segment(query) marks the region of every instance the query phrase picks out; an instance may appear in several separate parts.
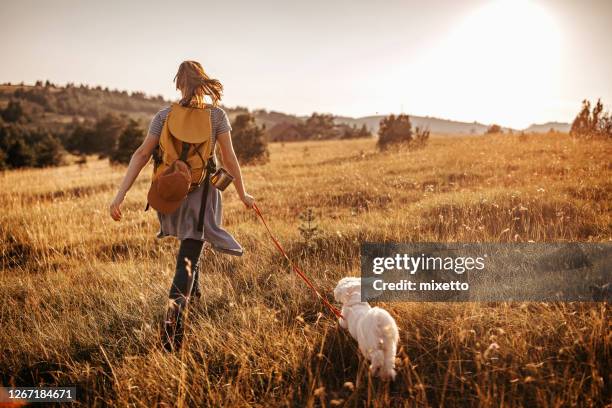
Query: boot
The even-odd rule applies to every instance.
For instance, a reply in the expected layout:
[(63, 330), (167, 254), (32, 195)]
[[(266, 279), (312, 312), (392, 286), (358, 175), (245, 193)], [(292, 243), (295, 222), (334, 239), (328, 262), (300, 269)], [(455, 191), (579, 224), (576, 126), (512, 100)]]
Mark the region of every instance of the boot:
[(197, 300), (199, 300), (200, 299), (202, 295), (199, 285), (194, 284), (194, 285), (191, 292), (191, 298)]
[(166, 318), (162, 324), (161, 337), (162, 345), (165, 350), (169, 352), (181, 350), (184, 332), (183, 315), (183, 308), (179, 305), (174, 305), (169, 307), (166, 314)]

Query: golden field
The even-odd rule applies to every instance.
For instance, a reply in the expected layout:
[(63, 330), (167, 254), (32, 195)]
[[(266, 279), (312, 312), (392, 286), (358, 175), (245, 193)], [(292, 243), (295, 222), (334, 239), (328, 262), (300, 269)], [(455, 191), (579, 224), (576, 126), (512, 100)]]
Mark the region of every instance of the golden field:
[[(86, 165), (0, 173), (0, 329), (0, 372), (3, 385), (77, 385), (82, 406), (417, 406), (603, 406), (610, 402), (612, 390), (610, 308), (606, 303), (383, 303), (401, 327), (397, 380), (389, 385), (369, 376), (353, 339), (335, 321), (277, 253), (253, 211), (245, 210), (232, 190), (225, 194), (224, 223), (246, 249), (241, 259), (206, 251), (201, 261), (202, 297), (189, 308), (185, 347), (174, 355), (160, 349), (158, 333), (173, 272), (177, 243), (173, 238), (155, 239), (158, 226), (155, 213), (143, 211), (151, 170), (147, 167), (126, 198), (123, 221), (114, 223), (106, 212), (125, 169), (92, 158)], [(426, 148), (414, 151), (399, 149), (378, 153), (373, 140), (272, 144), (270, 164), (243, 168), (247, 186), (287, 250), (332, 301), (331, 290), (340, 277), (359, 274), (359, 244), (365, 241), (424, 241), (503, 242), (611, 241), (612, 235), (612, 144), (604, 141), (579, 142), (564, 135), (491, 136), (433, 138)], [(299, 215), (307, 208), (314, 209), (320, 234), (306, 245), (299, 233)]]

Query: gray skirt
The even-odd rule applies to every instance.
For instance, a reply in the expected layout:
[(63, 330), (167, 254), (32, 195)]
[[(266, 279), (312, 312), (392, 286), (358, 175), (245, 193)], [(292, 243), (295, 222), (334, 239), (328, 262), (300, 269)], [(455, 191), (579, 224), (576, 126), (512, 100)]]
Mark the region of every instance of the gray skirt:
[(165, 214), (157, 213), (160, 225), (160, 229), (157, 238), (162, 238), (168, 236), (174, 236), (181, 240), (190, 239), (205, 241), (211, 244), (212, 248), (217, 251), (239, 256), (243, 254), (243, 249), (233, 236), (226, 231), (221, 227), (222, 219), (222, 197), (220, 191), (211, 184), (209, 186), (208, 196), (206, 202), (206, 207), (203, 232), (197, 231), (197, 225), (199, 217), (203, 191), (204, 187), (204, 182), (198, 188), (189, 193), (179, 208), (174, 212), (170, 214)]

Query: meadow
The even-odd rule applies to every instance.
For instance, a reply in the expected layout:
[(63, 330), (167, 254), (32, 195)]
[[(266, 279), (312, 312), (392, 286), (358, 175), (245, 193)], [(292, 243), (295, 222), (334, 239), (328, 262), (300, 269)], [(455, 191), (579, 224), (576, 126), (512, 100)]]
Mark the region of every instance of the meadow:
[[(125, 169), (111, 166), (104, 160), (90, 159), (87, 163), (54, 168), (0, 172), (0, 379), (3, 385), (78, 385), (81, 406), (351, 406), (499, 406), (514, 407), (605, 406), (612, 398), (610, 307), (605, 303), (382, 303), (397, 320), (400, 330), (397, 379), (391, 385), (370, 377), (354, 342), (277, 253), (254, 212), (244, 208), (233, 190), (224, 193), (224, 225), (245, 247), (244, 257), (236, 258), (206, 250), (201, 260), (202, 297), (189, 308), (185, 346), (179, 353), (169, 354), (160, 349), (158, 333), (173, 273), (177, 243), (173, 238), (156, 239), (158, 224), (154, 212), (143, 212), (151, 169), (147, 167), (126, 198), (122, 222), (113, 222), (107, 209)], [(331, 291), (340, 277), (359, 274), (359, 246), (363, 241), (400, 242), (557, 242), (574, 241), (609, 242), (612, 238), (612, 145), (605, 141), (579, 141), (558, 133), (554, 135), (501, 135), (470, 137), (433, 137), (425, 148), (376, 151), (374, 140), (272, 143), (269, 164), (243, 168), (246, 184), (283, 245), (332, 302)], [(301, 214), (309, 207), (315, 215), (318, 233), (306, 242), (299, 230)]]

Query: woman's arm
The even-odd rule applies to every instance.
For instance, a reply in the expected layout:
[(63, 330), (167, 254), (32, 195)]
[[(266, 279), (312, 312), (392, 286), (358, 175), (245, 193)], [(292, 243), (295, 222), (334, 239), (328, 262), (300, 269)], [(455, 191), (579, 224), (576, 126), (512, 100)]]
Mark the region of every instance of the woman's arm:
[(252, 208), (255, 201), (253, 197), (246, 192), (240, 168), (232, 143), (230, 131), (219, 134), (217, 137), (218, 145), (219, 143), (223, 163), (227, 170), (234, 178), (234, 185), (239, 196), (247, 208)]
[(133, 154), (131, 158), (125, 175), (119, 187), (118, 191), (109, 208), (111, 217), (116, 221), (120, 220), (122, 216), (120, 209), (122, 203), (126, 195), (144, 166), (146, 165), (154, 149), (158, 143), (160, 137), (150, 134), (148, 134), (146, 138)]

